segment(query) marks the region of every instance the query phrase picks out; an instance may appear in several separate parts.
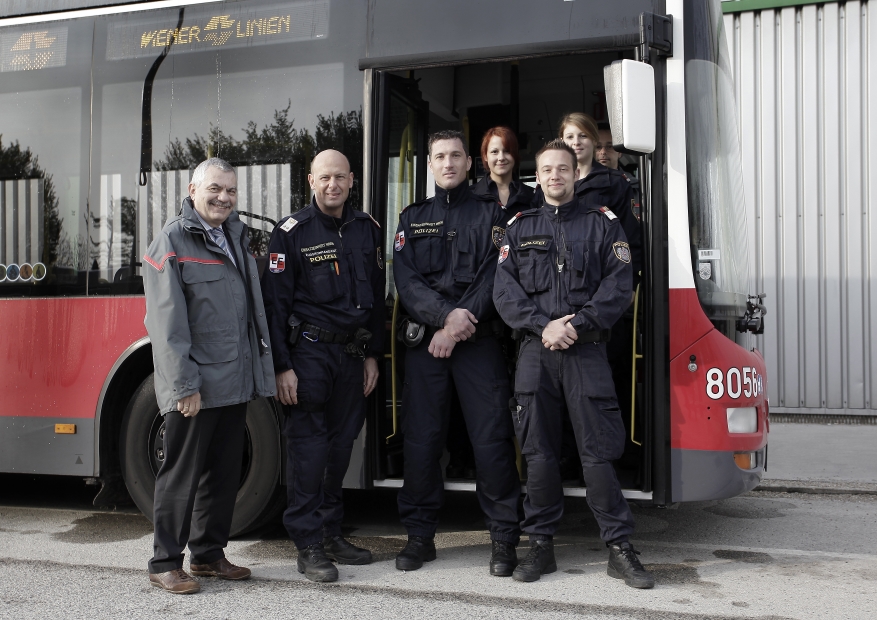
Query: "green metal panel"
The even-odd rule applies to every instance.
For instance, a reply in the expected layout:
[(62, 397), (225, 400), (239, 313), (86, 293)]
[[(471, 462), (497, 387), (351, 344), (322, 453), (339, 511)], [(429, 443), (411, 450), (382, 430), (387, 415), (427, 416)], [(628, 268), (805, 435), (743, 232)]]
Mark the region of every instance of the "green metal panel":
[(723, 0), (722, 5), (723, 13), (733, 13), (769, 9), (779, 9), (789, 7), (816, 4), (823, 4), (836, 2), (839, 0)]

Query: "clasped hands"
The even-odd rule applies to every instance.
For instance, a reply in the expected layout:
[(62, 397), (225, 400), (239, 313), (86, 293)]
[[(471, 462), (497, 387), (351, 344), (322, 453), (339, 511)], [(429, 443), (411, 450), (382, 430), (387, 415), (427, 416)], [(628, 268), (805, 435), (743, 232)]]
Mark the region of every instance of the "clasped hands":
[(574, 344), (578, 337), (576, 329), (571, 325), (570, 320), (575, 317), (575, 314), (571, 314), (549, 322), (544, 329), (542, 333), (542, 342), (544, 347), (554, 351), (567, 349)]
[(428, 347), (428, 352), (436, 358), (449, 358), (456, 343), (467, 339), (475, 333), (478, 321), (470, 311), (464, 308), (456, 308), (447, 315), (443, 328), (435, 333)]

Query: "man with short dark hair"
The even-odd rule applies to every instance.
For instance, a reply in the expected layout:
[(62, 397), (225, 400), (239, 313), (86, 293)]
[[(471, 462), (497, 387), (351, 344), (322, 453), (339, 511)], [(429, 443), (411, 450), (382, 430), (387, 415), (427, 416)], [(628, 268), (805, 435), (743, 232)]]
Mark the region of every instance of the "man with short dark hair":
[(545, 145), (536, 155), (536, 175), (545, 197), (544, 207), (519, 214), (509, 222), (499, 258), (493, 299), (502, 319), (525, 334), (520, 346), (515, 381), (515, 427), (528, 473), (522, 530), (529, 535), (530, 551), (513, 572), (516, 580), (530, 582), (557, 570), (552, 542), (563, 513), (564, 500), (560, 464), (564, 417), (570, 416), (587, 488), (587, 498), (610, 552), (608, 573), (634, 587), (651, 588), (655, 579), (642, 567), (628, 538), (633, 532), (634, 520), (610, 461), (620, 457), (624, 447), (624, 430), (605, 350), (605, 340), (615, 322), (629, 304), (632, 278), (630, 249), (616, 215), (607, 207), (592, 204), (576, 196), (574, 187), (577, 176), (575, 152), (559, 139)]
[(472, 164), (461, 132), (444, 130), (429, 136), (429, 165), (435, 179), (435, 196), (410, 205), (402, 212), (394, 243), (394, 278), (399, 298), (420, 336), (406, 343), (405, 380), (402, 397), (404, 445), (404, 484), (398, 495), (400, 518), (408, 533), (408, 543), (396, 559), (397, 570), (415, 570), (436, 558), (434, 538), (443, 497), (443, 482), (440, 464), (448, 428), (448, 408), (451, 391), (455, 386), (475, 455), (476, 492), (487, 519), (492, 541), (490, 573), (497, 576), (510, 576), (517, 562), (516, 549), (520, 533), (517, 512), (520, 484), (516, 468), (512, 429), (507, 407), (509, 396), (508, 376), (499, 338), (503, 330), (491, 297), (498, 250), (506, 217), (492, 196), (478, 196), (468, 189), (467, 172)]
[(248, 249), (247, 228), (236, 214), (236, 176), (234, 168), (219, 158), (210, 158), (195, 169), (179, 214), (171, 217), (145, 253), (143, 271), (147, 313), (145, 323), (152, 344), (155, 390), (160, 411), (165, 417), (164, 447), (165, 457), (156, 478), (154, 510), (154, 557), (149, 561), (150, 583), (173, 593), (199, 592), (200, 585), (183, 570), (183, 549), (190, 547), (192, 574), (237, 580), (250, 578), (250, 569), (232, 565), (225, 557), (242, 462), (247, 402), (255, 398), (274, 395), (274, 376), (256, 264)]
[(310, 205), (277, 223), (269, 245), (270, 262), (262, 282), (275, 365), (278, 398), (283, 405), (287, 455), (287, 484), (288, 504), (283, 523), (299, 551), (296, 568), (313, 582), (337, 581), (338, 571), (330, 560), (343, 564), (369, 564), (373, 559), (370, 551), (355, 546), (343, 538), (341, 527), (343, 516), (342, 483), (350, 461), (353, 444), (364, 423), (367, 397), (376, 386), (385, 330), (383, 238), (378, 224), (369, 214), (356, 210), (347, 202), (354, 178), (347, 158), (336, 150), (324, 150), (315, 156), (308, 177), (314, 196)]

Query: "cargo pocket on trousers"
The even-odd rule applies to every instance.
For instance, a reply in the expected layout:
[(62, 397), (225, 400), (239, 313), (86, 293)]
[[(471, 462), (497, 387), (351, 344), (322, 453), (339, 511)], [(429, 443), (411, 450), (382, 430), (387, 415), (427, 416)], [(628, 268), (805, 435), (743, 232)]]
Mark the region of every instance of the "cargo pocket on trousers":
[(625, 443), (625, 430), (619, 407), (615, 400), (592, 399), (593, 404), (600, 418), (600, 426), (598, 436), (597, 456), (610, 462), (619, 459), (623, 454)]

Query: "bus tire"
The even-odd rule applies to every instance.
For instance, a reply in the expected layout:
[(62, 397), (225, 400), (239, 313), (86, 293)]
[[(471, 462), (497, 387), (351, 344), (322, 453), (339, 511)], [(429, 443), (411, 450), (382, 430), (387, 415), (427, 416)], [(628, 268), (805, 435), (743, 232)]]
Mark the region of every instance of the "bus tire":
[[(237, 536), (257, 528), (278, 516), (285, 505), (285, 488), (280, 485), (281, 445), (278, 421), (270, 403), (262, 398), (249, 402), (247, 409), (246, 432), (242, 474), (236, 500), (230, 536)], [(152, 521), (156, 473), (163, 457), (163, 418), (159, 412), (154, 389), (154, 375), (150, 374), (136, 390), (125, 411), (120, 432), (120, 461), (123, 478), (133, 501), (146, 517)]]

